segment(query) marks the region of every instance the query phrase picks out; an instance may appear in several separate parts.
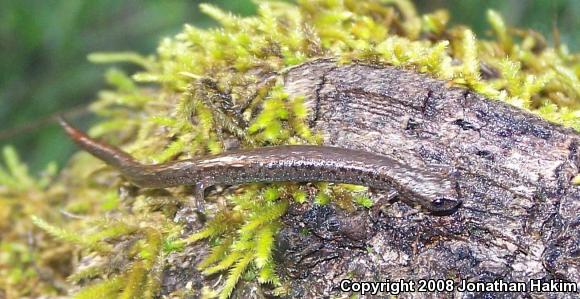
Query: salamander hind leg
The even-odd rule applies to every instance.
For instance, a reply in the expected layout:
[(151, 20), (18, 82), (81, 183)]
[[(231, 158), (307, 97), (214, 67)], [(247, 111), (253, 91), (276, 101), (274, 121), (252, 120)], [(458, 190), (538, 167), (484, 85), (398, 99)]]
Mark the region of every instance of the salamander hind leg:
[(204, 214), (205, 208), (205, 189), (208, 185), (206, 181), (203, 180), (196, 183), (194, 191), (194, 196), (195, 206), (197, 210), (200, 214)]

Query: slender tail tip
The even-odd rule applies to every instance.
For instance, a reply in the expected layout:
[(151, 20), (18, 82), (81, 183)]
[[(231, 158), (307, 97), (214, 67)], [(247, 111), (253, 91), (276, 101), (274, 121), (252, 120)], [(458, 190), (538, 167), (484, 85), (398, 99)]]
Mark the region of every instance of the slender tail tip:
[(62, 116), (57, 116), (57, 121), (58, 121), (60, 125), (65, 131), (73, 140), (77, 140), (85, 135), (84, 134), (84, 133), (74, 127)]

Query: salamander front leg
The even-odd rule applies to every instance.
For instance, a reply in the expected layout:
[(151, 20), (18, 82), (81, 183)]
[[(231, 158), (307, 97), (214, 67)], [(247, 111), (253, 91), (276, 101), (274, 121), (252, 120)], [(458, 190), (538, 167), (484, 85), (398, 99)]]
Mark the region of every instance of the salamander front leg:
[[(398, 192), (393, 188), (387, 191), (385, 195), (384, 190), (381, 194), (380, 192), (379, 198), (374, 204), (371, 209), (370, 214), (371, 220), (373, 220), (373, 222), (377, 222), (380, 217), (381, 219), (381, 215), (384, 211), (382, 210), (384, 209), (386, 204), (392, 203), (392, 202), (398, 194)], [(368, 190), (373, 194), (377, 195), (377, 190), (371, 189)]]

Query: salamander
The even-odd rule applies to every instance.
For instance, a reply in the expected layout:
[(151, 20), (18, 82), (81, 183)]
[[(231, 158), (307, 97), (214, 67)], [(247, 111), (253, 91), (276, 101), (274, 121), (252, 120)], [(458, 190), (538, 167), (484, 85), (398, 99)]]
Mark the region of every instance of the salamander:
[(231, 185), (255, 182), (324, 182), (345, 183), (365, 186), (378, 189), (395, 189), (398, 195), (403, 201), (412, 205), (419, 205), (436, 215), (446, 215), (456, 210), (462, 204), (456, 184), (444, 175), (412, 167), (389, 157), (365, 151), (329, 146), (297, 145), (274, 146), (230, 151), (221, 154), (153, 165), (144, 165), (119, 148), (93, 139), (61, 118), (59, 122), (71, 139), (83, 149), (118, 170), (127, 179), (139, 187), (148, 188), (162, 188), (183, 185), (195, 185), (195, 199), (198, 210), (203, 212), (204, 190), (208, 187), (218, 184)]

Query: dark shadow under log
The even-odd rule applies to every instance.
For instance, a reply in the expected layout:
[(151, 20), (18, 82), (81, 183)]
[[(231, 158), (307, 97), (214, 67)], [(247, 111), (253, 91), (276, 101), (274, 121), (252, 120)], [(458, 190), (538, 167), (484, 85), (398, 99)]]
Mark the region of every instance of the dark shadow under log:
[[(293, 95), (305, 95), (312, 112), (311, 126), (325, 135), (325, 144), (374, 152), (389, 156), (416, 167), (445, 173), (450, 172), (457, 177), (464, 202), (463, 207), (452, 215), (441, 217), (428, 215), (398, 202), (378, 203), (372, 210), (347, 213), (331, 206), (319, 207), (312, 205), (293, 206), (285, 218), (286, 225), (278, 237), (277, 261), (281, 275), (290, 282), (290, 297), (348, 296), (337, 288), (342, 280), (363, 281), (442, 279), (481, 281), (529, 282), (533, 279), (552, 280), (580, 283), (580, 187), (570, 182), (580, 169), (580, 133), (549, 123), (532, 114), (496, 101), (490, 100), (465, 89), (450, 87), (447, 83), (409, 70), (361, 65), (338, 66), (330, 61), (321, 60), (302, 65), (287, 72), (284, 79), (287, 92)], [(415, 293), (400, 293), (401, 298), (452, 297), (453, 293)], [(529, 295), (555, 298), (578, 296), (571, 293), (538, 293)], [(494, 298), (515, 296), (508, 292), (488, 294)]]

